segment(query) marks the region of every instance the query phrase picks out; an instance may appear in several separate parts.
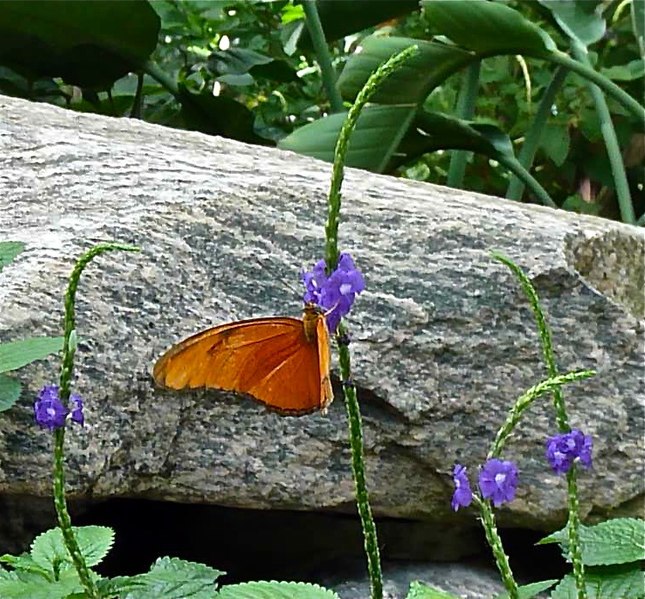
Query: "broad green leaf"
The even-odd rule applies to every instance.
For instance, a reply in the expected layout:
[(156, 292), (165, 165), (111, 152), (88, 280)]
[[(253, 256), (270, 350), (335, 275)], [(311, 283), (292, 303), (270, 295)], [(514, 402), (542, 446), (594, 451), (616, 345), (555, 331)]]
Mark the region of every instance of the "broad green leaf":
[[(345, 1), (317, 0), (317, 6), (326, 40), (330, 42), (340, 39), (350, 34), (359, 32), (397, 17), (416, 11), (419, 7), (418, 0), (357, 0)], [(312, 49), (311, 41), (307, 30), (304, 29), (299, 45), (302, 49)]]
[[(591, 526), (580, 525), (580, 539), (584, 565), (589, 566), (621, 564), (640, 561), (645, 559), (645, 520), (633, 518), (616, 518)], [(568, 530), (564, 528), (541, 540), (538, 544), (559, 543), (566, 549), (568, 545)]]
[(232, 74), (240, 74), (247, 73), (252, 67), (269, 63), (273, 61), (272, 58), (252, 50), (236, 47), (232, 47), (225, 51), (219, 50), (212, 52), (208, 60), (209, 69), (214, 73), (219, 75)]
[(410, 38), (396, 37), (370, 36), (361, 41), (360, 50), (350, 57), (338, 81), (338, 87), (344, 98), (352, 100), (364, 85), (371, 74), (384, 62), (392, 56), (413, 45), (418, 46), (419, 52), (388, 77), (372, 97), (372, 103), (389, 104), (417, 104), (423, 101), (430, 92), (452, 74), (476, 60), (476, 56), (457, 47)]
[(164, 557), (157, 560), (153, 565), (148, 573), (134, 577), (134, 581), (142, 586), (120, 595), (121, 599), (157, 599), (161, 597), (165, 599), (212, 599), (217, 596), (215, 582), (224, 573), (205, 565), (174, 558)]
[(244, 105), (230, 98), (221, 96), (217, 97), (208, 92), (197, 94), (180, 85), (177, 99), (181, 102), (180, 116), (185, 129), (200, 131), (204, 133), (226, 137), (249, 143), (262, 144), (267, 144), (267, 141), (261, 138), (253, 130), (254, 114)]
[(601, 204), (586, 201), (577, 193), (567, 197), (561, 206), (562, 209), (581, 214), (599, 215), (601, 208)]
[[(53, 572), (57, 568), (65, 569), (74, 567), (64, 541), (60, 528), (55, 528), (38, 535), (31, 545), (31, 556), (36, 564)], [(109, 551), (114, 541), (114, 532), (111, 528), (99, 526), (73, 527), (81, 551), (89, 567), (95, 566), (102, 561)]]
[(3, 343), (0, 344), (0, 373), (15, 370), (33, 362), (45, 358), (50, 354), (61, 350), (64, 341), (63, 337), (39, 337)]
[(402, 141), (390, 166), (395, 167), (408, 162), (424, 154), (440, 150), (468, 150), (497, 159), (502, 155), (513, 159), (514, 155), (511, 139), (503, 132), (493, 125), (462, 120), (444, 114), (422, 111), (416, 117), (406, 136)]
[(34, 575), (35, 580), (47, 578), (52, 574), (48, 568), (43, 568), (35, 563), (30, 554), (24, 553), (17, 556), (7, 554), (0, 556), (0, 562), (12, 566), (14, 573), (20, 572), (21, 576), (25, 574)]
[(598, 41), (604, 36), (606, 29), (606, 22), (601, 13), (602, 5), (596, 0), (539, 0), (540, 4), (548, 10), (564, 33), (569, 37), (579, 39), (586, 47)]
[(264, 581), (238, 584), (223, 586), (217, 595), (217, 599), (340, 599), (338, 595), (333, 591), (326, 589), (315, 584), (307, 583)]
[(642, 78), (645, 74), (645, 60), (639, 58), (631, 61), (629, 63), (622, 65), (617, 65), (599, 70), (601, 74), (610, 79), (616, 81), (630, 81)]
[(0, 374), (0, 412), (8, 410), (16, 403), (20, 396), (21, 386), (21, 382), (4, 374)]
[[(558, 583), (558, 579), (551, 579), (549, 580), (541, 581), (524, 585), (518, 586), (518, 599), (531, 599), (535, 597), (539, 594), (553, 587)], [(495, 599), (509, 599), (509, 593), (505, 592), (496, 596)]]
[[(638, 566), (631, 566), (627, 568), (623, 567), (599, 568), (591, 568), (585, 571), (585, 576), (587, 595), (587, 599), (645, 599), (645, 575)], [(573, 575), (569, 574), (556, 586), (551, 595), (551, 599), (577, 599), (578, 595)]]
[(0, 271), (9, 264), (24, 250), (25, 246), (24, 242), (10, 241), (0, 242)]
[[(375, 172), (383, 172), (415, 114), (415, 107), (407, 105), (387, 106), (369, 105), (362, 111), (350, 141), (345, 164), (350, 167), (361, 168)], [(336, 142), (341, 128), (346, 116), (345, 113), (337, 113), (314, 122), (298, 129), (278, 143), (278, 147), (331, 162)]]
[(569, 152), (570, 142), (570, 138), (568, 128), (566, 123), (547, 123), (543, 128), (540, 139), (540, 146), (548, 157), (556, 166), (560, 166), (564, 163)]
[(0, 4), (0, 62), (31, 78), (48, 77), (61, 77), (68, 83), (88, 88), (105, 89), (118, 78), (137, 68), (145, 62), (157, 45), (160, 22), (158, 17), (147, 1), (113, 2), (109, 0), (95, 0), (89, 3), (72, 0), (25, 2), (21, 0), (3, 0)]
[(411, 583), (406, 599), (459, 599), (459, 596), (449, 593), (422, 582), (418, 581), (415, 581)]
[(0, 596), (4, 599), (66, 599), (74, 594), (82, 592), (83, 588), (75, 570), (71, 569), (61, 573), (60, 578), (55, 581), (45, 579), (41, 576), (33, 575), (23, 577), (19, 580), (0, 580)]
[(546, 57), (558, 47), (545, 31), (524, 17), (517, 11), (503, 4), (486, 0), (421, 0), (425, 15), (433, 30), (447, 37), (464, 48), (487, 55), (502, 54), (523, 54), (535, 57)]

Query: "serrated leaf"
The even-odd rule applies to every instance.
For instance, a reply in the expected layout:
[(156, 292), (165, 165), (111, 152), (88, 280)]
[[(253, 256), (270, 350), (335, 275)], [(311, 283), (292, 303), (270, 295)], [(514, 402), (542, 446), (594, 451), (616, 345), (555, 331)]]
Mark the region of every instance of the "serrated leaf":
[[(639, 561), (645, 559), (645, 520), (633, 518), (617, 518), (591, 526), (580, 525), (580, 540), (584, 565), (591, 566), (621, 564)], [(546, 544), (556, 542), (563, 546), (564, 554), (568, 554), (568, 535), (566, 527), (541, 540), (538, 544)]]
[(25, 243), (14, 241), (4, 241), (0, 243), (0, 271), (14, 260), (25, 248)]
[(492, 54), (519, 54), (542, 58), (557, 50), (556, 44), (545, 31), (527, 19), (519, 12), (503, 4), (486, 0), (425, 0), (421, 2), (426, 17), (434, 31), (446, 36), (462, 47), (479, 53)]
[(478, 59), (474, 55), (454, 46), (410, 38), (398, 37), (370, 36), (361, 41), (360, 50), (350, 56), (338, 80), (338, 88), (345, 99), (353, 100), (364, 85), (371, 74), (384, 62), (392, 56), (413, 45), (418, 46), (418, 53), (406, 62), (386, 79), (372, 97), (371, 102), (378, 104), (417, 104), (424, 100), (428, 94), (448, 77)]
[[(383, 172), (415, 114), (415, 108), (409, 105), (395, 106), (371, 106), (366, 107), (361, 113), (350, 141), (346, 161), (346, 166), (365, 169), (374, 172)], [(327, 161), (332, 163), (335, 144), (346, 116), (345, 113), (337, 113), (307, 125), (298, 129), (278, 143), (279, 148), (293, 151)]]
[(34, 561), (30, 554), (24, 553), (18, 556), (7, 554), (0, 557), (0, 562), (10, 565), (14, 569), (14, 573), (26, 573), (31, 575), (35, 575), (46, 578), (51, 575), (51, 571), (47, 568), (43, 568), (34, 562)]
[[(551, 579), (549, 580), (541, 581), (524, 585), (518, 587), (518, 599), (531, 599), (535, 597), (539, 594), (551, 588), (558, 583), (558, 579)], [(506, 592), (496, 595), (495, 599), (508, 599), (510, 595)]]
[(539, 3), (549, 11), (561, 29), (568, 37), (577, 39), (587, 46), (599, 41), (604, 36), (606, 29), (606, 22), (601, 13), (602, 7), (598, 2), (586, 0), (539, 0)]
[(164, 557), (157, 560), (153, 565), (148, 573), (134, 577), (134, 581), (141, 584), (141, 588), (134, 589), (122, 595), (123, 599), (156, 599), (160, 597), (167, 599), (214, 599), (216, 587), (215, 580), (224, 573), (206, 565), (174, 558)]
[[(641, 599), (645, 598), (645, 574), (638, 567), (622, 568), (611, 567), (613, 568), (595, 568), (585, 571), (585, 578), (587, 594), (587, 599)], [(553, 591), (550, 599), (577, 599), (578, 595), (573, 575), (567, 575)]]
[(460, 597), (436, 588), (435, 587), (419, 581), (415, 581), (411, 583), (406, 599), (458, 599)]
[(547, 123), (542, 130), (540, 141), (540, 146), (556, 166), (560, 166), (564, 163), (569, 152), (570, 142), (569, 132), (566, 124)]
[(63, 343), (63, 337), (38, 337), (3, 343), (0, 344), (0, 373), (2, 373), (15, 370), (33, 362), (45, 358), (50, 354), (61, 350)]
[(8, 410), (16, 403), (20, 396), (21, 386), (21, 382), (4, 374), (0, 374), (0, 412)]
[[(31, 546), (31, 556), (36, 564), (53, 572), (59, 568), (63, 569), (72, 567), (73, 565), (65, 544), (60, 528), (55, 528), (47, 531), (36, 537)], [(87, 566), (91, 567), (100, 563), (109, 551), (114, 541), (114, 532), (110, 527), (96, 526), (87, 526), (83, 527), (72, 527), (81, 552), (85, 558)]]
[(334, 591), (322, 587), (316, 584), (306, 583), (266, 581), (259, 581), (232, 585), (228, 585), (222, 588), (217, 595), (217, 599), (341, 599)]
[(0, 580), (0, 596), (4, 599), (66, 599), (71, 595), (82, 592), (83, 588), (79, 580), (75, 570), (70, 570), (62, 572), (58, 580), (48, 580), (42, 577), (33, 576), (28, 578), (23, 577), (19, 580)]

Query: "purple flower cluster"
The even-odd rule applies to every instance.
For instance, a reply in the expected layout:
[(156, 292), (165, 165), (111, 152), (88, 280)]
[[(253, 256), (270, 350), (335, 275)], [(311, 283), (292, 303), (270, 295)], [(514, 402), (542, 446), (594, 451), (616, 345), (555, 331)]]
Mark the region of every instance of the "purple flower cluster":
[(342, 252), (340, 255), (337, 267), (328, 277), (325, 270), (326, 265), (324, 260), (318, 261), (311, 271), (302, 273), (302, 280), (306, 289), (303, 299), (305, 303), (314, 303), (324, 310), (326, 314), (326, 321), (330, 332), (335, 332), (342, 317), (348, 314), (357, 295), (365, 289), (365, 282), (362, 275), (355, 265), (349, 253)]
[[(515, 497), (518, 481), (519, 470), (513, 462), (493, 458), (486, 461), (479, 474), (479, 488), (483, 498), (491, 500), (496, 508), (504, 503), (512, 501)], [(453, 480), (455, 488), (451, 503), (452, 508), (456, 511), (461, 507), (468, 507), (472, 501), (472, 493), (464, 465), (456, 464), (453, 471)]]
[(79, 424), (83, 425), (84, 421), (83, 410), (83, 402), (79, 395), (73, 394), (70, 397), (71, 410), (64, 406), (60, 400), (58, 385), (48, 385), (42, 388), (34, 405), (35, 420), (42, 428), (47, 428), (51, 431), (57, 428), (64, 426), (67, 418)]
[(574, 429), (569, 432), (564, 434), (559, 434), (549, 438), (546, 444), (546, 456), (553, 470), (558, 474), (565, 474), (570, 470), (574, 462), (579, 461), (586, 469), (592, 466), (592, 439), (590, 435), (586, 435), (578, 429)]

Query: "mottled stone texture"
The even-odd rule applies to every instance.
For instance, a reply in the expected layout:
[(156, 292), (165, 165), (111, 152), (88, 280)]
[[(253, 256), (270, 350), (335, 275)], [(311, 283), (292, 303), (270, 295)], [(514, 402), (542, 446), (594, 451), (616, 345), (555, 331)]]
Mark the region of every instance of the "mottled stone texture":
[[(3, 238), (26, 241), (28, 250), (0, 274), (0, 340), (60, 332), (63, 290), (75, 257), (96, 241), (115, 240), (141, 245), (142, 253), (103, 255), (88, 268), (79, 288), (76, 390), (87, 399), (86, 427), (69, 433), (68, 484), (74, 496), (135, 496), (243, 507), (352, 510), (353, 495), (345, 414), (339, 388), (328, 416), (281, 417), (248, 400), (217, 392), (173, 393), (155, 390), (149, 374), (154, 360), (170, 344), (195, 331), (227, 320), (274, 314), (299, 314), (300, 300), (284, 286), (298, 286), (299, 269), (322, 256), (330, 165), (289, 153), (128, 120), (87, 115), (8, 98), (0, 98), (0, 228)], [(598, 376), (565, 389), (573, 423), (595, 436), (595, 468), (580, 477), (581, 503), (585, 518), (619, 513), (640, 514), (643, 489), (643, 231), (618, 223), (350, 169), (345, 179), (340, 240), (366, 275), (368, 287), (351, 314), (353, 365), (364, 417), (368, 480), (376, 514), (456, 522), (472, 521), (472, 514), (450, 512), (450, 469), (455, 460), (475, 467), (482, 459), (509, 406), (522, 391), (545, 377), (531, 309), (512, 275), (488, 253), (497, 248), (518, 262), (536, 285), (551, 322), (560, 369), (594, 368)], [(520, 462), (521, 484), (517, 499), (499, 513), (502, 524), (548, 528), (564, 521), (564, 482), (549, 472), (543, 458), (544, 436), (554, 432), (554, 418), (547, 398), (532, 407), (508, 446), (506, 456)], [(53, 358), (18, 372), (26, 390), (17, 408), (0, 416), (0, 492), (43, 496), (50, 492), (50, 435), (32, 426), (31, 405), (35, 390), (58, 375)]]

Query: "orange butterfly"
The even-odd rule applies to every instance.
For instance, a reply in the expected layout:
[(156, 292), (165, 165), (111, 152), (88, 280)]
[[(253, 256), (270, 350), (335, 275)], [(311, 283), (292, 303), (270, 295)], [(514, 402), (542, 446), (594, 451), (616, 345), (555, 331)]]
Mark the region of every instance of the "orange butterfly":
[(329, 335), (324, 316), (312, 302), (305, 305), (303, 320), (286, 317), (272, 317), (244, 320), (214, 327), (193, 335), (170, 348), (155, 364), (153, 374), (155, 382), (162, 387), (178, 390), (188, 388), (213, 388), (247, 394), (279, 412), (292, 415), (304, 414), (319, 410), (325, 413), (333, 398), (330, 376), (330, 358)]

